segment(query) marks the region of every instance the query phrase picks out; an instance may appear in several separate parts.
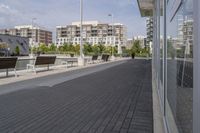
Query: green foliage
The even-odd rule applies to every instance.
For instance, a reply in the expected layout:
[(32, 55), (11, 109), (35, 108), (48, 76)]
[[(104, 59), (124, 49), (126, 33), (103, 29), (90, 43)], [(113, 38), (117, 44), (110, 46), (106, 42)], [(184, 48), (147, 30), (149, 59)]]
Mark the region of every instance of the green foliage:
[(16, 45), (15, 50), (16, 55), (20, 55), (20, 49), (18, 45), (17, 47)]
[(74, 51), (76, 55), (80, 55), (80, 45), (79, 44), (75, 45), (74, 50)]
[(112, 54), (112, 47), (111, 46), (107, 46), (104, 52), (104, 53), (111, 54)]
[(56, 51), (57, 49), (57, 47), (53, 44), (52, 43), (49, 47), (49, 51)]
[(67, 52), (75, 52), (75, 46), (71, 44), (69, 44), (68, 47), (69, 47)]
[(140, 42), (141, 41), (137, 40), (136, 41), (135, 40), (131, 49), (131, 53), (140, 54), (142, 49), (141, 46)]
[(47, 45), (45, 44), (40, 44), (39, 48), (38, 48), (40, 52), (45, 53), (49, 51), (49, 49)]
[(173, 60), (175, 58), (176, 52), (175, 48), (173, 47), (173, 43), (171, 39), (170, 38), (167, 42), (167, 53), (168, 55), (167, 56), (172, 58)]
[(100, 44), (99, 46), (98, 44), (99, 50), (100, 55), (101, 54), (105, 52), (106, 48), (104, 45)]
[(114, 46), (116, 47), (112, 47), (113, 54), (116, 55), (117, 55), (118, 51), (118, 46)]
[(98, 45), (93, 45), (92, 48), (92, 52), (96, 55), (100, 54), (100, 49)]
[(149, 56), (150, 50), (150, 49), (151, 48), (147, 47), (142, 48), (141, 43), (139, 40), (135, 40), (133, 43), (132, 47), (130, 47), (132, 48), (128, 50), (130, 55), (132, 54), (136, 54), (134, 55), (141, 57), (145, 57)]
[(32, 49), (33, 53), (35, 53), (39, 50), (38, 49), (37, 47), (34, 47), (29, 50), (31, 51)]
[(92, 46), (90, 44), (86, 44), (84, 45), (83, 46), (83, 52), (86, 56), (87, 55), (92, 52), (93, 52)]
[[(39, 47), (34, 47), (33, 46), (32, 51), (35, 53), (39, 52), (49, 54), (57, 54), (55, 53), (64, 54), (68, 54), (79, 55), (80, 53), (80, 45), (78, 44), (75, 45), (66, 43), (63, 45), (58, 47), (54, 44), (52, 44), (48, 46), (44, 44), (40, 44)], [(120, 55), (117, 55), (117, 50), (118, 50), (117, 46), (113, 47), (109, 46), (106, 46), (102, 44), (97, 44), (93, 45), (89, 44), (84, 44), (83, 47), (83, 51), (85, 55), (100, 55), (104, 53), (112, 55), (110, 54), (114, 53), (112, 54), (118, 56)], [(127, 49), (126, 51), (128, 51)]]

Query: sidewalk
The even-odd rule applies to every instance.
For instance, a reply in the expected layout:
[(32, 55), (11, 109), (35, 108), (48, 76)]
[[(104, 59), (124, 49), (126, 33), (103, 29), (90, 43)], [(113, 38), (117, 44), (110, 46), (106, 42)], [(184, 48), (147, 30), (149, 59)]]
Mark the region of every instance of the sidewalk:
[(37, 70), (41, 71), (36, 74), (32, 71), (28, 70), (24, 69), (26, 70), (18, 70), (17, 73), (19, 75), (18, 77), (14, 77), (14, 71), (10, 71), (9, 73), (9, 77), (5, 77), (5, 72), (0, 72), (0, 85), (3, 85), (15, 82), (17, 82), (30, 79), (46, 76), (50, 75), (54, 75), (54, 74), (66, 72), (76, 70), (85, 68), (94, 67), (100, 65), (107, 64), (115, 62), (128, 60), (130, 58), (120, 58), (122, 59), (118, 59), (113, 61), (105, 62), (90, 64), (86, 64), (86, 66), (78, 67), (79, 66), (73, 67), (68, 67), (67, 69), (66, 65), (59, 65), (51, 66), (49, 71), (46, 71), (47, 68), (45, 67), (41, 68), (37, 68)]
[[(20, 77), (9, 76), (11, 77), (1, 77), (0, 80), (0, 95), (5, 93), (9, 93), (11, 92), (29, 88), (32, 88), (38, 86), (52, 86), (56, 84), (64, 82), (70, 80), (99, 71), (104, 70), (113, 66), (121, 64), (127, 61), (129, 59), (119, 59), (117, 60), (108, 62), (104, 62), (92, 64), (88, 64), (85, 66), (80, 67), (76, 67), (66, 68), (66, 66), (58, 66), (50, 67), (50, 69), (49, 71), (45, 71), (39, 72), (36, 74), (35, 73), (31, 71), (23, 70), (17, 72), (19, 76)], [(39, 70), (46, 70), (46, 68), (42, 69)], [(10, 72), (13, 73), (14, 76), (14, 72)]]
[[(26, 87), (24, 89), (10, 93), (5, 93), (0, 96), (0, 132), (3, 133), (11, 132), (20, 133), (153, 133), (153, 120), (151, 78), (151, 65), (150, 61), (144, 60), (129, 60), (127, 61), (117, 62), (95, 67), (87, 68), (87, 70), (79, 70), (72, 72), (72, 76), (80, 73), (84, 76), (74, 78), (70, 80), (55, 83), (49, 86), (48, 79), (58, 79), (67, 75), (63, 73), (49, 76), (39, 79), (48, 84), (39, 85), (35, 79), (23, 81), (24, 84), (30, 81), (38, 85)], [(85, 72), (92, 72), (84, 75)]]

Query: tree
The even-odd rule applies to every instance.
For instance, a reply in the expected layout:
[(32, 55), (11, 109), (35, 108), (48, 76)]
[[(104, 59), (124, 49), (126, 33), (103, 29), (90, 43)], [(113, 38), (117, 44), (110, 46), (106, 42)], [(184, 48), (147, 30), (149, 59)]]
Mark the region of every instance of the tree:
[(106, 47), (104, 45), (100, 44), (99, 46), (98, 44), (99, 49), (99, 53), (102, 54), (104, 51), (105, 53)]
[(20, 50), (19, 46), (16, 46), (15, 51), (16, 55), (20, 55)]
[(175, 48), (173, 46), (172, 40), (170, 39), (168, 40), (167, 41), (167, 52), (169, 58), (170, 56), (173, 60), (175, 58), (176, 52)]
[(83, 48), (84, 46), (83, 51), (86, 56), (87, 54), (88, 56), (88, 54), (93, 52), (92, 46), (89, 44), (84, 44)]
[(31, 48), (30, 51), (32, 50), (33, 53), (36, 53), (38, 50), (38, 48), (34, 46), (34, 47)]
[(112, 47), (111, 46), (107, 46), (104, 52), (110, 54), (112, 54)]
[(50, 51), (54, 51), (55, 52), (57, 48), (54, 44), (51, 44), (49, 48)]
[(49, 49), (47, 45), (43, 44), (40, 44), (39, 49), (39, 51), (43, 53), (48, 52)]
[(98, 55), (100, 53), (100, 49), (98, 45), (96, 45), (96, 44), (92, 46), (92, 50), (95, 55)]
[(75, 52), (75, 46), (72, 44), (67, 45), (69, 46), (69, 52)]
[(63, 46), (59, 46), (58, 48), (59, 52), (63, 52), (64, 51), (64, 47)]
[(80, 55), (80, 46), (81, 45), (77, 44), (74, 46), (74, 50), (75, 54)]
[(114, 55), (118, 53), (118, 46), (114, 46), (113, 48), (112, 46), (112, 50)]
[(139, 40), (136, 40), (136, 42), (135, 40), (131, 49), (131, 52), (136, 54), (140, 54), (142, 50), (141, 45)]

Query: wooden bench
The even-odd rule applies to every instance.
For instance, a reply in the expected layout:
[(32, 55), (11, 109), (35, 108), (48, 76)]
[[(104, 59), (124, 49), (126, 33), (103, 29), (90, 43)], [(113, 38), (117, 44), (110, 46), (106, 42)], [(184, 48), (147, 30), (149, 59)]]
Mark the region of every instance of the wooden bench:
[(95, 61), (99, 60), (98, 59), (98, 55), (93, 55), (92, 58), (92, 62), (95, 63)]
[(72, 68), (76, 62), (77, 66), (78, 64), (78, 59), (76, 58), (70, 58), (65, 61), (60, 62), (62, 63), (60, 64), (65, 65), (68, 67), (69, 63)]
[(13, 58), (9, 57), (10, 58), (5, 57), (7, 58), (3, 57), (5, 58), (0, 58), (0, 69), (6, 69), (6, 77), (8, 77), (9, 71), (9, 69), (14, 69), (15, 74), (15, 78), (17, 76), (16, 72), (16, 68), (17, 58)]
[(47, 70), (49, 70), (49, 65), (55, 64), (56, 56), (40, 56), (36, 57), (36, 59), (34, 63), (35, 64), (27, 64), (27, 69), (32, 68), (32, 69), (36, 74), (37, 72), (35, 67), (41, 65), (47, 65)]
[(106, 54), (104, 54), (103, 53), (102, 58), (101, 60), (107, 62), (109, 58), (110, 55)]
[(91, 57), (88, 61), (89, 64), (93, 64), (98, 61), (98, 55), (93, 55), (92, 58)]

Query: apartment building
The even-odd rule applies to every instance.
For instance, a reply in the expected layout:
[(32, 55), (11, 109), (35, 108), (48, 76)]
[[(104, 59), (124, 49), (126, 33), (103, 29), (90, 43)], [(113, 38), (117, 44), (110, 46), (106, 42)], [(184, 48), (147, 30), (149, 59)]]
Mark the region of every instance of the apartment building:
[(12, 35), (16, 36), (27, 37), (29, 38), (29, 44), (32, 46), (37, 46), (42, 43), (47, 45), (52, 43), (52, 32), (47, 30), (44, 28), (38, 26), (26, 25), (22, 25), (20, 26), (16, 26), (12, 29), (0, 29), (0, 34)]
[(153, 18), (152, 17), (148, 17), (146, 20), (147, 34), (147, 43), (150, 44), (150, 42), (154, 41), (153, 40)]
[[(126, 33), (126, 27), (122, 24), (118, 23), (112, 24), (99, 23), (98, 21), (87, 21), (83, 22), (83, 41), (84, 43), (88, 43), (92, 45), (97, 44), (102, 44), (108, 46), (125, 46), (127, 38)], [(80, 22), (72, 22), (72, 24), (71, 25), (63, 26), (57, 26), (56, 29), (56, 42), (57, 46), (60, 46), (66, 43), (76, 44), (80, 44)]]
[(140, 41), (141, 47), (143, 48), (147, 47), (147, 38), (144, 36), (134, 36), (133, 39), (133, 41), (138, 41), (136, 40)]

